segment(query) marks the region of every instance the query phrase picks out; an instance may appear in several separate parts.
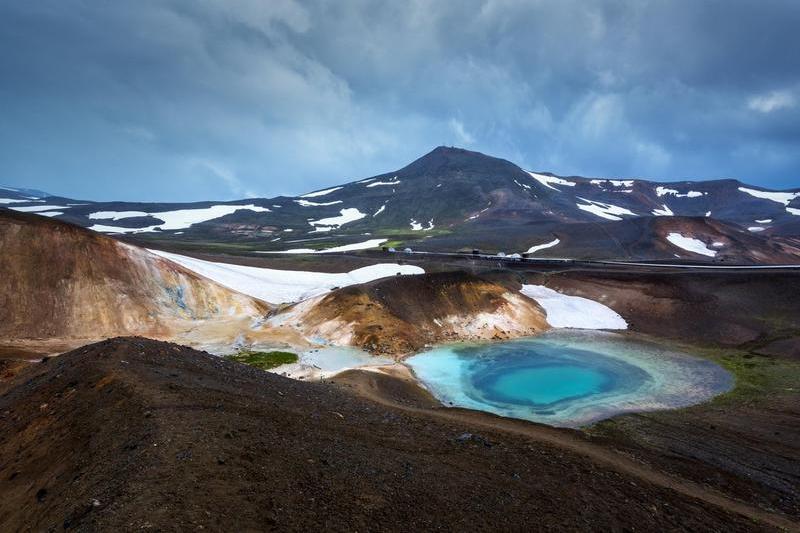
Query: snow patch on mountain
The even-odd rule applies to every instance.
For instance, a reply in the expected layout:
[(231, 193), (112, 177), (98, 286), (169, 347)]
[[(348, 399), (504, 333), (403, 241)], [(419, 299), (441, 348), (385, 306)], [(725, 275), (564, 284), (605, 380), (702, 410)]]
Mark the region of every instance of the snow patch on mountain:
[(623, 219), (617, 215), (625, 215), (638, 216), (628, 209), (611, 204), (591, 200), (581, 197), (577, 198), (586, 203), (586, 204), (575, 203), (580, 210), (586, 211), (602, 218), (618, 221)]
[(144, 217), (149, 216), (149, 213), (141, 211), (101, 211), (89, 214), (87, 218), (94, 220), (98, 219), (103, 220), (111, 220), (115, 221), (127, 218), (140, 217)]
[(381, 213), (385, 210), (386, 206), (385, 202), (372, 216), (374, 217)]
[(344, 188), (341, 186), (328, 189), (317, 191), (305, 194), (300, 196), (300, 198), (309, 198), (323, 196)]
[(33, 206), (27, 206), (17, 207), (11, 206), (10, 209), (21, 212), (29, 212), (34, 213), (42, 211), (58, 210), (63, 209), (69, 209), (69, 206), (40, 205)]
[(329, 231), (332, 229), (336, 229), (343, 225), (363, 218), (367, 216), (365, 213), (360, 212), (358, 208), (345, 208), (340, 211), (340, 215), (335, 217), (330, 217), (318, 220), (313, 220), (309, 221), (309, 224), (316, 227), (315, 231)]
[(529, 248), (526, 253), (531, 254), (541, 250), (553, 247), (559, 244), (560, 240), (557, 238), (552, 241), (544, 244), (535, 245)]
[(370, 188), (378, 186), (396, 185), (401, 183), (401, 181), (395, 176), (392, 181), (375, 181), (366, 185), (366, 187)]
[(674, 216), (673, 212), (666, 204), (662, 204), (662, 209), (654, 209), (652, 212), (653, 215), (658, 216)]
[(553, 184), (574, 187), (576, 183), (558, 177), (535, 173), (533, 172), (527, 171), (530, 176), (546, 187), (556, 191), (561, 192), (558, 188), (554, 187)]
[(751, 227), (747, 227), (748, 231), (753, 232), (760, 232), (765, 230), (766, 228), (758, 226), (755, 226)]
[(411, 219), (410, 224), (412, 231), (426, 231), (434, 229), (433, 218), (428, 222), (428, 227), (423, 227), (422, 223), (418, 222), (414, 219)]
[(155, 225), (138, 228), (122, 227), (99, 224), (95, 224), (87, 228), (90, 230), (102, 233), (116, 234), (139, 233), (153, 232), (160, 229), (160, 225)]
[(622, 187), (629, 188), (634, 186), (635, 180), (624, 180), (602, 179), (593, 179), (589, 181), (593, 185), (601, 187), (607, 186), (618, 187), (616, 188)]
[(485, 212), (489, 210), (490, 207), (487, 206), (487, 207), (481, 210), (477, 213), (468, 217), (467, 220), (473, 220), (479, 218), (480, 215)]
[(739, 187), (738, 190), (754, 197), (768, 200), (788, 206), (790, 202), (796, 198), (800, 197), (800, 192), (786, 192), (764, 191), (757, 190), (745, 187)]
[(666, 237), (669, 242), (678, 247), (684, 250), (694, 253), (710, 257), (716, 256), (717, 252), (707, 247), (705, 243), (698, 239), (690, 237), (686, 237), (676, 232), (671, 232)]
[(339, 252), (353, 251), (373, 248), (379, 246), (388, 240), (384, 238), (385, 239), (372, 239), (357, 243), (348, 244), (320, 250), (306, 248), (302, 249), (292, 249), (280, 251), (259, 251), (255, 253), (270, 254), (319, 254)]
[(324, 202), (320, 203), (301, 199), (299, 200), (294, 200), (294, 202), (304, 207), (315, 207), (335, 205), (343, 202), (339, 200), (328, 202)]
[(681, 193), (679, 190), (673, 189), (661, 186), (656, 186), (656, 193), (659, 197), (667, 195), (672, 195), (676, 197), (680, 197), (693, 198), (701, 197), (707, 194), (706, 192), (702, 192), (696, 191), (691, 190), (685, 193)]

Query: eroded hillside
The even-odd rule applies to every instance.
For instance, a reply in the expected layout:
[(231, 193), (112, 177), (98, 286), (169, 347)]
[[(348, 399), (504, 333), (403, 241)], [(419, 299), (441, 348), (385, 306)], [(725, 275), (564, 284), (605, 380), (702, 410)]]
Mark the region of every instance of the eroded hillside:
[(279, 325), (295, 325), (309, 337), (323, 337), (339, 344), (357, 346), (372, 352), (399, 355), (417, 351), (426, 345), (451, 340), (481, 340), (510, 338), (534, 334), (548, 328), (543, 310), (532, 300), (502, 285), (462, 272), (447, 272), (424, 275), (386, 278), (369, 283), (343, 288), (327, 295), (301, 304), (278, 319)]
[(79, 227), (32, 215), (3, 211), (0, 215), (0, 299), (0, 337), (3, 341), (26, 339), (95, 339), (124, 334), (141, 334), (164, 339), (192, 327), (193, 321), (227, 321), (263, 315), (268, 311), (267, 305), (257, 300), (232, 291), (164, 259), (137, 248)]

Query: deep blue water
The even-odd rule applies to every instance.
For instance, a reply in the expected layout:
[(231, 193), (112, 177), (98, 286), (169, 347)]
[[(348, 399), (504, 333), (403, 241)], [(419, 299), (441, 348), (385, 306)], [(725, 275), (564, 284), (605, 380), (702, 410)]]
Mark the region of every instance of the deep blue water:
[(732, 381), (727, 372), (711, 362), (661, 350), (658, 346), (631, 341), (622, 336), (600, 332), (552, 332), (541, 337), (478, 345), (448, 345), (417, 355), (406, 361), (420, 380), (445, 404), (489, 411), (499, 414), (557, 425), (575, 426), (624, 412), (681, 406), (702, 401), (731, 387)]

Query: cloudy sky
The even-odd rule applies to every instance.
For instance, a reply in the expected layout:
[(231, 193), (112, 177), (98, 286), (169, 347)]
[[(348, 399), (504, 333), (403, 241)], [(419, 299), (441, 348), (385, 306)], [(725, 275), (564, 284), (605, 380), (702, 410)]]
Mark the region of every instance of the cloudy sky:
[(440, 0), (380, 1), (208, 0), (38, 0), (34, 2), (0, 0), (0, 183), (88, 199), (167, 200), (228, 199), (298, 193), (399, 168), (438, 145), (456, 145), (510, 159), (524, 167), (569, 175), (650, 177), (668, 180), (732, 177), (767, 187), (800, 187), (800, 4), (795, 0)]

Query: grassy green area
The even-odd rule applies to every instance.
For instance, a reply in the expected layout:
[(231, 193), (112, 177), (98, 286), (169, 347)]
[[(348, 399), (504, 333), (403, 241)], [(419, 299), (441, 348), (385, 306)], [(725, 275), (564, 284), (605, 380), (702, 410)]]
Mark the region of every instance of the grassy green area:
[(752, 401), (775, 394), (800, 392), (800, 361), (796, 361), (785, 358), (767, 357), (745, 351), (712, 349), (699, 354), (715, 362), (730, 372), (736, 380), (735, 387), (727, 393), (717, 397), (714, 401), (725, 403), (735, 401)]
[(272, 351), (268, 352), (250, 351), (242, 351), (235, 354), (225, 356), (226, 359), (231, 360), (250, 365), (263, 370), (268, 370), (284, 364), (294, 363), (298, 361), (298, 357), (295, 353), (283, 351)]
[(422, 237), (447, 235), (452, 233), (452, 229), (440, 228), (435, 228), (431, 230), (417, 231), (412, 231), (407, 227), (402, 228), (382, 228), (374, 230), (374, 234), (383, 237), (391, 237), (404, 238), (410, 240), (416, 240)]

